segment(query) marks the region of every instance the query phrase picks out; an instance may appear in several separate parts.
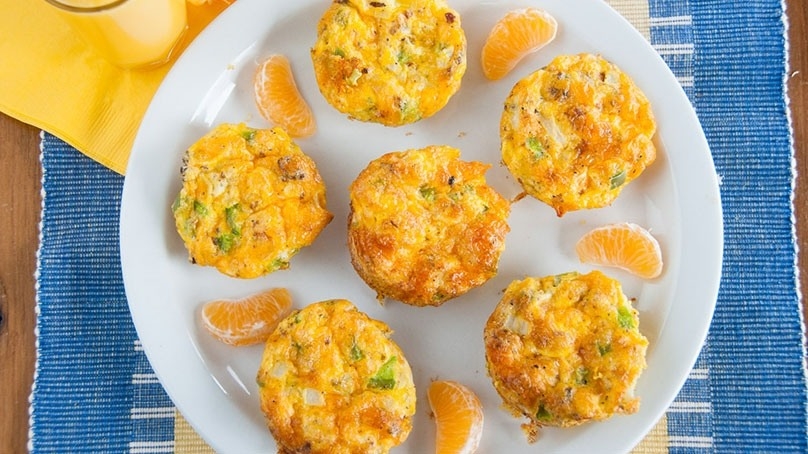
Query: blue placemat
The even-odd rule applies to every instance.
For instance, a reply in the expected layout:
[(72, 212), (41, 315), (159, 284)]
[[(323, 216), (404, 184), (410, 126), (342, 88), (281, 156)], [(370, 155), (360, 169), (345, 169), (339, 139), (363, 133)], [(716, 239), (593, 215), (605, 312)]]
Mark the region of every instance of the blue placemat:
[[(792, 148), (785, 95), (786, 53), (782, 3), (778, 0), (738, 1), (649, 1), (651, 41), (671, 67), (693, 103), (704, 127), (722, 183), (721, 189), (725, 226), (724, 268), (717, 307), (708, 340), (686, 385), (667, 413), (662, 442), (653, 452), (807, 452), (806, 385), (792, 208), (793, 177)], [(174, 409), (150, 368), (137, 339), (125, 299), (118, 251), (118, 216), (123, 178), (85, 157), (47, 132), (42, 140), (44, 201), (38, 272), (38, 356), (31, 408), (31, 451), (36, 452), (117, 452), (148, 453), (177, 451)]]

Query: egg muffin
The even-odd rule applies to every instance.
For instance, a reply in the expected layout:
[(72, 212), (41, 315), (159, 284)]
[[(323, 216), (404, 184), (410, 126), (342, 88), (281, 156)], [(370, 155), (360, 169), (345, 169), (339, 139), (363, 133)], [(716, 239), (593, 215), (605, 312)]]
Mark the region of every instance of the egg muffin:
[(327, 102), (339, 111), (354, 119), (391, 126), (408, 124), (433, 115), (445, 106), (452, 95), (459, 89), (466, 67), (466, 41), (459, 14), (448, 6), (444, 0), (399, 0), (393, 1), (335, 0), (319, 21), (316, 43), (310, 52), (318, 85)]
[(410, 367), (402, 351), (390, 337), (393, 332), (385, 323), (370, 318), (347, 300), (331, 300), (312, 304), (291, 314), (282, 321), (267, 341), (257, 376), (261, 408), (266, 416), (269, 429), (277, 442), (279, 453), (385, 453), (405, 440), (411, 431), (416, 404), (416, 394)]
[(302, 248), (311, 244), (333, 217), (326, 207), (326, 189), (314, 161), (302, 152), (283, 129), (254, 129), (242, 124), (220, 124), (187, 149), (181, 170), (182, 187), (172, 207), (177, 230), (187, 249), (191, 263), (214, 267), (226, 275), (241, 278), (254, 278), (289, 266), (289, 259)]
[(615, 414), (631, 414), (639, 409), (639, 399), (632, 394), (637, 380), (646, 366), (645, 354), (649, 341), (640, 333), (638, 314), (624, 294), (619, 282), (597, 271), (584, 275), (574, 272), (560, 275), (514, 281), (507, 288), (501, 300), (489, 318), (484, 329), (485, 354), (488, 373), (506, 408), (515, 415), (529, 418), (523, 427), (531, 443), (537, 439), (539, 429), (544, 426), (570, 427), (589, 421), (606, 419)]
[(628, 183), (639, 176), (656, 158), (656, 150), (652, 140), (656, 126), (650, 102), (629, 76), (604, 58), (591, 54), (559, 55), (545, 67), (527, 76), (515, 85), (506, 100), (500, 124), (501, 150), (503, 161), (528, 194), (553, 207), (559, 217), (569, 211), (609, 206)]
[(484, 283), (496, 274), (506, 235), (509, 230), (507, 220), (511, 204), (486, 183), (484, 174), (490, 165), (480, 162), (460, 160), (460, 150), (446, 146), (430, 146), (426, 148), (388, 153), (370, 162), (350, 186), (350, 210), (348, 222), (348, 245), (353, 266), (359, 275), (377, 294), (380, 301), (387, 297), (417, 306), (437, 306)]

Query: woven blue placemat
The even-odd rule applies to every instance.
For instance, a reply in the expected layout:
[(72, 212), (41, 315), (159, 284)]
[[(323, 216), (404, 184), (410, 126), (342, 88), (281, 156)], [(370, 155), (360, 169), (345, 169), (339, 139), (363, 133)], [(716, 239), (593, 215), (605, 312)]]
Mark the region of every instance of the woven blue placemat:
[[(687, 383), (667, 413), (666, 452), (808, 452), (806, 417), (806, 383), (799, 297), (797, 289), (792, 201), (793, 183), (792, 147), (785, 94), (786, 53), (782, 4), (779, 0), (735, 1), (681, 1), (650, 0), (651, 41), (673, 70), (694, 105), (705, 130), (720, 178), (725, 227), (724, 268), (717, 307), (707, 342)], [(126, 304), (118, 252), (118, 218), (123, 178), (87, 158), (47, 132), (42, 140), (44, 201), (37, 281), (37, 367), (31, 405), (31, 451), (36, 452), (174, 452), (174, 408), (154, 376), (139, 344)]]

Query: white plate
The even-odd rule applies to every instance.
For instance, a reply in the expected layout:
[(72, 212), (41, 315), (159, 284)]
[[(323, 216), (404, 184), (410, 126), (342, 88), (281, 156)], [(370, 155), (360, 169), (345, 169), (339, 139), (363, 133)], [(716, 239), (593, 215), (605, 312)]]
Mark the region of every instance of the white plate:
[[(589, 0), (550, 0), (532, 3), (551, 11), (561, 25), (556, 41), (521, 63), (506, 79), (490, 83), (481, 76), (479, 53), (487, 32), (506, 11), (527, 4), (519, 1), (451, 1), (462, 17), (468, 40), (468, 68), (461, 89), (441, 112), (414, 125), (396, 128), (350, 121), (326, 104), (316, 87), (309, 55), (316, 34), (315, 25), (329, 2), (312, 0), (292, 2), (239, 0), (197, 38), (166, 77), (142, 122), (129, 163), (121, 207), (121, 258), (127, 295), (134, 322), (148, 358), (172, 400), (192, 425), (219, 453), (271, 452), (275, 445), (259, 410), (255, 379), (262, 347), (232, 348), (213, 341), (198, 325), (199, 304), (210, 299), (242, 296), (266, 287), (289, 287), (298, 308), (323, 299), (347, 298), (368, 314), (391, 325), (412, 366), (419, 397), (413, 432), (398, 452), (423, 453), (433, 450), (434, 429), (424, 391), (432, 378), (453, 379), (469, 385), (481, 396), (486, 419), (480, 452), (548, 452), (626, 452), (650, 430), (674, 398), (693, 365), (708, 330), (717, 294), (722, 259), (722, 221), (717, 179), (708, 147), (691, 105), (666, 65), (648, 44), (624, 19), (603, 3)], [(514, 83), (560, 53), (599, 52), (630, 74), (650, 98), (658, 121), (658, 159), (641, 177), (630, 184), (610, 208), (569, 213), (559, 220), (550, 208), (529, 197), (514, 205), (499, 274), (487, 284), (439, 308), (415, 308), (393, 301), (382, 307), (351, 267), (346, 247), (347, 186), (370, 160), (385, 152), (445, 143), (460, 148), (464, 159), (491, 162), (487, 181), (509, 199), (521, 191), (500, 163), (498, 125), (503, 102)], [(642, 331), (649, 339), (648, 367), (635, 390), (642, 400), (639, 413), (570, 429), (546, 429), (537, 445), (527, 445), (519, 421), (504, 411), (485, 371), (482, 327), (507, 284), (513, 279), (593, 269), (578, 262), (573, 247), (579, 237), (593, 227), (619, 221), (634, 221), (650, 229), (660, 241), (666, 265), (663, 276), (648, 283), (611, 268), (603, 271), (621, 280), (628, 295), (637, 299)], [(258, 61), (275, 52), (289, 56), (300, 88), (317, 116), (318, 134), (298, 143), (317, 163), (328, 188), (328, 206), (336, 216), (315, 243), (291, 260), (291, 269), (253, 280), (230, 279), (213, 269), (190, 265), (183, 244), (174, 229), (170, 205), (180, 187), (179, 169), (183, 151), (218, 122), (244, 122), (256, 127), (267, 127), (253, 104), (251, 78)]]

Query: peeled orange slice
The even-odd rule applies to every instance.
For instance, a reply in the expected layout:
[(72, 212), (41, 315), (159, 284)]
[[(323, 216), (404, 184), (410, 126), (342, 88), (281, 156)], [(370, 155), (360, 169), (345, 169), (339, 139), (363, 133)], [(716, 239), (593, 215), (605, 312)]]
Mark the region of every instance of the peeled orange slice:
[(583, 236), (576, 244), (576, 251), (580, 260), (585, 263), (617, 267), (643, 278), (650, 279), (657, 277), (661, 274), (663, 266), (661, 250), (658, 242), (647, 230), (640, 226), (632, 223), (619, 223), (596, 228)]
[(430, 384), (427, 392), (429, 404), (434, 415), (437, 429), (435, 454), (472, 454), (477, 450), (482, 435), (484, 418), (481, 404), (475, 393), (464, 385), (451, 381), (435, 381)]
[(285, 56), (277, 54), (269, 57), (258, 66), (254, 79), (255, 100), (260, 114), (269, 121), (285, 129), (291, 137), (304, 137), (312, 135), (316, 130), (316, 122), (312, 111), (298, 89), (288, 60)]
[(204, 304), (201, 312), (202, 324), (213, 337), (220, 341), (230, 345), (240, 346), (255, 344), (265, 341), (283, 318), (291, 312), (291, 297), (288, 291), (282, 288), (275, 288), (240, 299), (234, 300), (217, 300), (208, 302)]
[(526, 56), (537, 51), (553, 40), (556, 36), (558, 25), (554, 17), (544, 10), (533, 8), (526, 8), (509, 12), (495, 24), (488, 36), (482, 50), (482, 66), (484, 74), (489, 80), (498, 80), (505, 76)]

